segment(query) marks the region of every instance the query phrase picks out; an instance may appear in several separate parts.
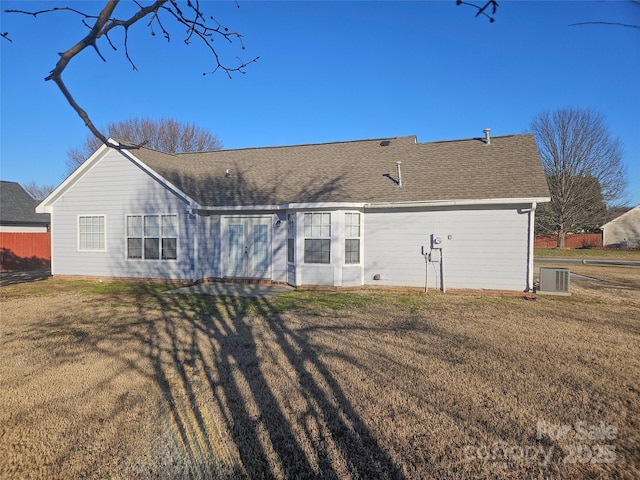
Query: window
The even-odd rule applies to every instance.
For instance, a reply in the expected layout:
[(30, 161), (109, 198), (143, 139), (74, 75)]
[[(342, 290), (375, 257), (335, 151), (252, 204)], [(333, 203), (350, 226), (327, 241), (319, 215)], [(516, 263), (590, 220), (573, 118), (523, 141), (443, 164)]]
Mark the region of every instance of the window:
[(173, 260), (177, 259), (177, 250), (178, 222), (177, 215), (132, 215), (126, 217), (127, 253), (127, 259), (154, 259)]
[(360, 213), (345, 213), (345, 264), (356, 264), (360, 262)]
[(294, 263), (295, 261), (295, 214), (288, 214), (287, 217), (288, 246), (287, 251), (287, 258), (289, 263)]
[(78, 216), (78, 249), (81, 250), (88, 251), (105, 250), (105, 216), (101, 215), (97, 216)]
[(304, 213), (304, 220), (305, 241), (304, 254), (304, 259), (305, 263), (321, 263), (326, 264), (330, 263), (331, 229), (331, 213)]

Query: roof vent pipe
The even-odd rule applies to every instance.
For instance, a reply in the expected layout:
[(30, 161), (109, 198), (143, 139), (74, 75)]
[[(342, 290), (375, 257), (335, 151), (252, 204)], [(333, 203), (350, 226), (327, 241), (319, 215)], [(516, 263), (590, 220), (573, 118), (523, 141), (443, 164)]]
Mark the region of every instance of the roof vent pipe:
[(402, 162), (401, 161), (397, 161), (396, 163), (398, 179), (398, 186), (401, 187), (402, 187), (402, 175), (401, 166)]
[(490, 145), (491, 143), (490, 134), (491, 130), (490, 128), (486, 128), (482, 131), (485, 135), (485, 141), (486, 145)]

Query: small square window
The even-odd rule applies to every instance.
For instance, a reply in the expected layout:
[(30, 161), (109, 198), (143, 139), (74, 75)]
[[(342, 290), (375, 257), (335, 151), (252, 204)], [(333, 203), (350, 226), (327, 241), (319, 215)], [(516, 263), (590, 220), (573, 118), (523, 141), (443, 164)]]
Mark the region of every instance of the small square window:
[(105, 216), (78, 216), (78, 250), (95, 251), (105, 250), (106, 235), (105, 228)]
[(317, 263), (326, 264), (330, 263), (330, 248), (331, 240), (327, 239), (305, 239), (305, 249), (304, 253), (305, 263)]

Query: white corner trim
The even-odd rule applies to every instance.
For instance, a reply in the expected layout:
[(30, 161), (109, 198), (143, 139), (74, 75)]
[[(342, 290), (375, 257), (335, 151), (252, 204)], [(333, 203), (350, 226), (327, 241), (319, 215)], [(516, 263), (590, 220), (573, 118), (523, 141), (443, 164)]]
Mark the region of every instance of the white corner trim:
[(527, 285), (527, 291), (533, 292), (534, 286), (534, 259), (535, 237), (535, 215), (537, 206), (537, 202), (533, 202), (529, 211), (529, 220), (528, 244), (527, 248), (528, 254), (527, 262), (528, 266)]

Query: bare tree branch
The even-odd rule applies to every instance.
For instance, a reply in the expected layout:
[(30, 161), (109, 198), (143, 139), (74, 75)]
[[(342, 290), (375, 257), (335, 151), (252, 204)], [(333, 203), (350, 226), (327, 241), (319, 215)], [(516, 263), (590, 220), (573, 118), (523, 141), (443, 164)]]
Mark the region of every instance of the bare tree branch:
[(112, 147), (118, 147), (100, 133), (84, 110), (77, 103), (66, 86), (62, 79), (62, 74), (69, 63), (74, 57), (88, 46), (95, 46), (96, 39), (117, 5), (118, 0), (109, 0), (98, 16), (95, 24), (88, 35), (82, 39), (72, 47), (66, 51), (60, 54), (60, 58), (55, 67), (45, 79), (46, 81), (53, 80), (72, 107), (83, 120), (92, 133), (97, 137), (105, 144)]
[(63, 11), (67, 11), (71, 12), (76, 13), (84, 17), (85, 19), (90, 18), (99, 18), (94, 15), (89, 15), (81, 11), (74, 9), (70, 7), (53, 7), (53, 8), (32, 12), (23, 10), (9, 9), (5, 10), (6, 13), (17, 13), (29, 15), (33, 16), (34, 18), (41, 14), (48, 13)]
[[(472, 7), (477, 9), (476, 17), (482, 15), (488, 18), (490, 23), (495, 22), (495, 18), (492, 15), (495, 15), (498, 7), (498, 4), (496, 0), (488, 0), (483, 6), (473, 3), (461, 0), (456, 0), (456, 5), (463, 5)], [(491, 6), (491, 15), (486, 13), (486, 10)]]
[(617, 26), (621, 27), (630, 28), (640, 29), (640, 25), (627, 24), (618, 22), (596, 21), (590, 21), (588, 22), (581, 22), (577, 23), (569, 24), (569, 26), (595, 25), (602, 25)]
[[(93, 15), (71, 7), (57, 7), (31, 12), (20, 10), (7, 10), (8, 13), (18, 13), (36, 17), (41, 14), (65, 11), (80, 15), (83, 23), (89, 29), (89, 33), (69, 49), (59, 54), (60, 57), (54, 68), (44, 80), (55, 82), (69, 104), (83, 121), (89, 130), (103, 143), (111, 147), (122, 149), (138, 148), (146, 142), (134, 145), (117, 145), (109, 141), (96, 127), (87, 113), (77, 102), (63, 80), (62, 75), (74, 57), (88, 47), (92, 47), (102, 60), (107, 61), (99, 49), (97, 42), (103, 36), (113, 49), (117, 50), (108, 34), (114, 29), (120, 27), (124, 30), (124, 54), (134, 70), (138, 70), (129, 53), (129, 28), (145, 17), (151, 15), (147, 25), (151, 30), (151, 34), (155, 36), (154, 23), (158, 26), (164, 37), (170, 42), (170, 34), (161, 21), (160, 12), (165, 12), (178, 23), (186, 27), (185, 43), (190, 44), (193, 38), (199, 38), (214, 56), (216, 66), (213, 71), (222, 70), (231, 78), (233, 72), (245, 73), (244, 68), (257, 61), (259, 56), (249, 61), (243, 61), (238, 58), (238, 65), (230, 66), (223, 63), (213, 43), (216, 35), (225, 39), (230, 43), (238, 39), (243, 50), (245, 49), (242, 39), (242, 35), (223, 26), (212, 17), (210, 17), (216, 26), (209, 26), (201, 8), (199, 0), (186, 0), (186, 7), (183, 11), (177, 0), (158, 0), (144, 6), (136, 0), (137, 10), (130, 18), (122, 19), (112, 16), (120, 0), (107, 0), (99, 15)], [(10, 41), (8, 33), (0, 35)], [(96, 20), (92, 27), (88, 20)]]
[(47, 184), (38, 184), (34, 181), (29, 181), (29, 182), (22, 184), (23, 189), (36, 201), (40, 201), (47, 197), (55, 188), (55, 185)]

